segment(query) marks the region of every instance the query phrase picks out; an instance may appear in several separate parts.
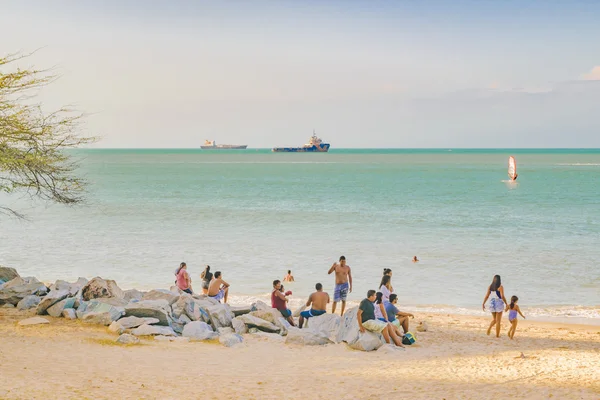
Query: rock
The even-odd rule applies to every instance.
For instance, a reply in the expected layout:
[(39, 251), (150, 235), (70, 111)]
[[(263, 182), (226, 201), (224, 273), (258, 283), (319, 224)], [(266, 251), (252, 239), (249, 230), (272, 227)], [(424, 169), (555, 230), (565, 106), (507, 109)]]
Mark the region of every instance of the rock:
[(25, 296), (22, 300), (21, 299), (17, 305), (17, 309), (20, 310), (27, 310), (37, 306), (41, 300), (42, 299), (38, 296), (32, 295), (27, 295), (29, 296)]
[(34, 317), (19, 321), (18, 325), (21, 326), (33, 325), (42, 324), (49, 324), (49, 322), (47, 319), (40, 317)]
[(123, 299), (129, 302), (133, 300), (137, 300), (137, 301), (141, 300), (144, 294), (144, 293), (138, 290), (134, 289), (129, 289), (131, 290), (125, 290), (123, 293)]
[(114, 332), (120, 335), (121, 334), (125, 332), (125, 328), (117, 321), (113, 321), (109, 326), (108, 329), (110, 332)]
[(140, 339), (130, 334), (121, 334), (117, 339), (116, 341), (117, 343), (129, 345), (134, 344), (138, 344), (140, 341)]
[(67, 298), (56, 303), (47, 309), (46, 312), (51, 316), (56, 318), (61, 316), (64, 309), (72, 309), (76, 300), (73, 298)]
[(371, 351), (376, 350), (382, 346), (385, 342), (380, 334), (376, 334), (367, 330), (365, 333), (359, 333), (359, 337), (352, 343), (347, 343), (352, 349), (364, 351)]
[(190, 318), (185, 314), (183, 314), (179, 317), (179, 321), (185, 324), (192, 322)]
[(168, 304), (170, 305), (174, 303), (179, 299), (179, 295), (167, 290), (160, 289), (156, 289), (150, 291), (143, 295), (142, 300), (157, 300), (162, 299), (167, 300)]
[(233, 328), (229, 327), (221, 327), (216, 329), (219, 335), (224, 335), (232, 333), (234, 333), (234, 332)]
[(219, 304), (209, 307), (207, 310), (209, 314), (210, 318), (212, 324), (215, 329), (221, 327), (231, 327), (232, 321), (234, 316), (227, 304)]
[[(192, 295), (192, 297), (200, 303), (200, 305), (208, 307), (212, 305), (214, 305), (223, 304), (218, 301), (206, 295), (202, 294), (203, 295)], [(207, 304), (202, 304), (205, 303)]]
[(167, 300), (162, 299), (158, 300), (144, 300), (137, 302), (131, 302), (125, 306), (125, 316), (148, 317), (159, 319), (158, 325), (169, 326), (169, 315), (171, 309)]
[(76, 282), (72, 283), (67, 282), (63, 280), (57, 280), (54, 284), (50, 286), (50, 290), (66, 290), (69, 292), (68, 296), (71, 297), (76, 295), (89, 281), (85, 278), (80, 277)]
[(108, 326), (114, 321), (118, 320), (124, 314), (125, 310), (121, 307), (116, 307), (110, 304), (102, 302), (98, 300), (94, 300), (82, 303), (76, 313), (78, 318), (85, 322), (100, 324)]
[(280, 335), (287, 335), (287, 326), (290, 324), (286, 321), (284, 324), (285, 318), (282, 317), (281, 312), (274, 308), (268, 307), (270, 308), (262, 308), (259, 310), (251, 312), (250, 315), (260, 318), (266, 321), (270, 322), (276, 326), (280, 329)]
[(172, 312), (173, 317), (178, 318), (182, 317), (180, 315), (185, 315), (189, 314), (198, 318), (196, 320), (200, 318), (200, 314), (199, 312), (194, 316), (194, 299), (188, 294), (186, 293), (178, 297), (175, 303), (171, 304)]
[(185, 325), (182, 335), (191, 339), (189, 340), (204, 340), (211, 339), (217, 336), (210, 326), (206, 323), (201, 321), (194, 321)]
[(143, 318), (132, 316), (128, 316), (130, 317), (125, 317), (120, 319), (116, 321), (125, 329), (135, 328), (144, 324), (152, 325), (158, 323), (160, 319), (154, 318)]
[(124, 298), (124, 293), (118, 286), (114, 280), (106, 280), (99, 277), (96, 277), (83, 286), (82, 290), (82, 297), (84, 301), (89, 301), (93, 299), (102, 298), (111, 298), (109, 297)]
[(225, 346), (228, 347), (232, 347), (236, 345), (240, 344), (243, 342), (243, 338), (241, 335), (233, 333), (229, 333), (219, 337), (219, 342)]
[(176, 334), (171, 327), (166, 326), (150, 325), (144, 324), (132, 330), (131, 334), (138, 336), (157, 335), (172, 336), (176, 336)]
[(3, 282), (8, 282), (13, 279), (17, 278), (21, 276), (17, 273), (16, 269), (7, 267), (0, 266), (0, 280), (5, 281)]
[(265, 310), (270, 308), (272, 308), (262, 301), (258, 300), (251, 305), (251, 311), (254, 311)]
[(324, 345), (334, 343), (325, 336), (315, 333), (308, 329), (301, 329), (292, 327), (288, 332), (285, 342), (287, 344), (314, 345)]
[(12, 304), (10, 303), (6, 303), (1, 306), (3, 308), (14, 308), (16, 307)]
[(244, 322), (240, 320), (237, 317), (232, 319), (232, 327), (236, 334), (243, 334), (248, 333), (248, 328)]
[(352, 348), (357, 350), (368, 351), (376, 350), (386, 342), (382, 339), (382, 335), (373, 333), (368, 331), (364, 333), (360, 333), (357, 320), (357, 315), (358, 307), (354, 307), (346, 311), (340, 322), (340, 327), (336, 338), (336, 342), (345, 342)]
[(251, 327), (253, 328), (247, 328), (249, 333), (251, 334), (255, 334), (259, 333), (259, 330), (255, 327)]
[(36, 313), (39, 315), (45, 314), (47, 309), (53, 305), (64, 299), (68, 296), (69, 292), (68, 290), (59, 290), (57, 291), (51, 291), (41, 300), (36, 309)]
[(67, 319), (72, 320), (77, 319), (75, 309), (71, 308), (67, 309), (64, 309), (62, 312), (62, 316)]
[(335, 342), (337, 338), (340, 327), (341, 321), (341, 317), (336, 314), (324, 314), (319, 316), (310, 318), (307, 320), (308, 324), (308, 329), (312, 332), (323, 337), (328, 338), (331, 342)]
[(120, 298), (97, 298), (99, 299), (94, 299), (94, 301), (111, 305), (117, 307), (123, 307), (130, 303), (125, 300)]
[(251, 305), (249, 306), (244, 306), (230, 307), (231, 310), (236, 317), (240, 315), (242, 315), (250, 313), (252, 311), (252, 307)]
[(254, 327), (266, 332), (278, 333), (282, 330), (272, 323), (265, 320), (257, 317), (250, 314), (245, 314), (235, 318), (243, 322), (250, 328)]
[(12, 280), (4, 283), (0, 289), (0, 305), (8, 303), (16, 306), (24, 297), (31, 295), (43, 295), (48, 292), (46, 286), (36, 280), (29, 280), (19, 277), (17, 277)]

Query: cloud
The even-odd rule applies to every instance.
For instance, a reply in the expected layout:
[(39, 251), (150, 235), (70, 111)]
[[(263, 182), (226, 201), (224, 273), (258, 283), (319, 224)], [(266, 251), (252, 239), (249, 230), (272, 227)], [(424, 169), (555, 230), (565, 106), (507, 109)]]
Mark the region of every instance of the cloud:
[(582, 78), (585, 80), (600, 80), (600, 65), (596, 65), (598, 66), (593, 67), (591, 71), (588, 73), (583, 75)]

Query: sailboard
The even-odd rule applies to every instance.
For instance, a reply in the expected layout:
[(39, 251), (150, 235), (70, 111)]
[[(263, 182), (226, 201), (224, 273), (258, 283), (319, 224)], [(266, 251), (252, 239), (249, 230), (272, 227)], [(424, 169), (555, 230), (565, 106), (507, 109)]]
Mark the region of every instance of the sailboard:
[(512, 156), (510, 156), (508, 162), (508, 176), (509, 176), (511, 180), (515, 180), (517, 175), (517, 167), (515, 158)]

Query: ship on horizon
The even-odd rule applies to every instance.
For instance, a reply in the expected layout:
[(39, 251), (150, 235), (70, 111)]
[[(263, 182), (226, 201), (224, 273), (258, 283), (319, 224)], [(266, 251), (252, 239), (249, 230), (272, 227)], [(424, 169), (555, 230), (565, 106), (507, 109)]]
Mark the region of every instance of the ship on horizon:
[(277, 147), (272, 149), (272, 152), (328, 152), (330, 145), (329, 143), (323, 143), (321, 139), (317, 137), (313, 129), (313, 134), (310, 139), (308, 143), (301, 147)]
[(217, 145), (215, 141), (213, 140), (205, 140), (205, 141), (204, 145), (200, 146), (201, 149), (208, 150), (218, 149), (223, 150), (242, 149), (246, 149), (248, 145), (232, 145), (228, 144), (222, 145)]

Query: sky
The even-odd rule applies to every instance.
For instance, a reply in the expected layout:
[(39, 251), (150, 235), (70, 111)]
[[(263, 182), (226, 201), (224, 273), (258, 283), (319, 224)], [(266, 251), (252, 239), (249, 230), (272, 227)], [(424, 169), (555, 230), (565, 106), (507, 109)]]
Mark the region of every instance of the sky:
[(0, 0), (0, 54), (37, 51), (22, 63), (39, 68), (52, 68), (62, 77), (38, 95), (46, 111), (72, 104), (87, 115), (83, 133), (102, 138), (94, 147), (157, 148), (195, 148), (209, 138), (223, 144), (244, 144), (257, 148), (304, 145), (313, 130), (334, 148), (531, 147), (600, 147), (600, 1), (458, 1), (215, 1), (16, 1)]

